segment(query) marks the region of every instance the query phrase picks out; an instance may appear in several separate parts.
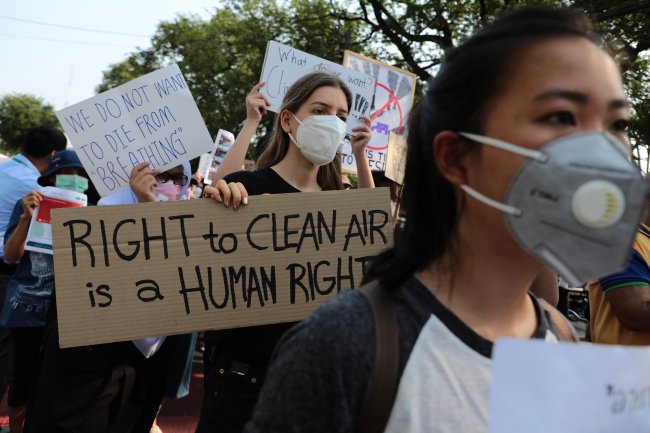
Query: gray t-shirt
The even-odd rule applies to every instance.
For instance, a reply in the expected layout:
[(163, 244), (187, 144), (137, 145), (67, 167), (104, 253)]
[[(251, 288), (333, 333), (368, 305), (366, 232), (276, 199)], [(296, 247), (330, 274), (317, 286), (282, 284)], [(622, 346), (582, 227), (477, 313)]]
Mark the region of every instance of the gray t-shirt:
[[(354, 432), (367, 397), (368, 385), (374, 364), (375, 348), (374, 321), (369, 304), (361, 293), (353, 291), (339, 296), (324, 305), (308, 318), (288, 331), (278, 345), (252, 419), (244, 428), (246, 433), (269, 432), (287, 433), (292, 432)], [(492, 343), (478, 335), (447, 309), (416, 278), (411, 278), (390, 294), (395, 303), (399, 338), (399, 382), (397, 395), (385, 431), (391, 433), (488, 432), (488, 422)], [(550, 318), (533, 297), (538, 317), (538, 326), (532, 338), (558, 341), (549, 326)]]

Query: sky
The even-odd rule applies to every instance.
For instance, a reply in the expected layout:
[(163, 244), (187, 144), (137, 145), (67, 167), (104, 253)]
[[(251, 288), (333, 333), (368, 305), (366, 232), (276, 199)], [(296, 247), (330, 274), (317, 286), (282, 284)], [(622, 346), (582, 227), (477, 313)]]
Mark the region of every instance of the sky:
[[(124, 60), (130, 52), (150, 46), (150, 40), (160, 21), (172, 21), (178, 14), (195, 14), (208, 19), (218, 5), (218, 0), (113, 0), (109, 1), (49, 0), (0, 0), (0, 96), (11, 93), (24, 93), (39, 97), (58, 110), (93, 96), (105, 70), (111, 65)], [(92, 31), (87, 31), (58, 27), (52, 25), (87, 29)]]

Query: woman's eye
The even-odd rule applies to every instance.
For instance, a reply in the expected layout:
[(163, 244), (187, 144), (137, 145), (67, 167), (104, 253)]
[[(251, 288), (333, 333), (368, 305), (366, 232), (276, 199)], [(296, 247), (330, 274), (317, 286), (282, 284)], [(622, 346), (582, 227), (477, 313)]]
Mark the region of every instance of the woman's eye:
[(339, 116), (338, 115), (339, 119), (340, 119), (344, 122), (347, 122), (347, 117), (345, 116), (341, 116), (343, 115)]
[(569, 112), (557, 112), (545, 117), (544, 120), (554, 124), (563, 125), (570, 125), (575, 126), (576, 124), (575, 118), (573, 114)]
[(614, 121), (611, 125), (611, 129), (616, 132), (626, 132), (629, 126), (629, 121), (626, 119), (621, 119)]
[(321, 114), (326, 114), (325, 110), (321, 108), (317, 108), (313, 110), (313, 113), (316, 114), (323, 115)]

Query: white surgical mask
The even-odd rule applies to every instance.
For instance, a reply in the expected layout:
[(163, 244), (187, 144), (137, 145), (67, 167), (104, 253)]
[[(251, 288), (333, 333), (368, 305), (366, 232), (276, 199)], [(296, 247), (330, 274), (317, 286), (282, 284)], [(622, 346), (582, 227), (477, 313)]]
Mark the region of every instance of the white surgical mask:
[(292, 113), (293, 117), (299, 122), (295, 139), (290, 132), (289, 137), (296, 145), (307, 159), (315, 165), (322, 166), (327, 164), (333, 161), (345, 135), (346, 125), (341, 119), (333, 115), (313, 115), (301, 121)]
[(181, 192), (181, 187), (175, 184), (171, 181), (161, 183), (163, 182), (159, 182), (153, 189), (154, 196), (156, 201), (173, 201), (178, 200)]
[(620, 271), (627, 266), (632, 244), (645, 208), (645, 182), (640, 172), (628, 159), (622, 143), (611, 134), (598, 132), (578, 133), (551, 141), (537, 151), (485, 136), (461, 132), (459, 134), (474, 141), (502, 149), (528, 158), (511, 180), (506, 193), (505, 204), (494, 200), (466, 185), (460, 186), (466, 193), (489, 206), (505, 212), (509, 230), (522, 247), (552, 268), (572, 284), (577, 285), (598, 277)]

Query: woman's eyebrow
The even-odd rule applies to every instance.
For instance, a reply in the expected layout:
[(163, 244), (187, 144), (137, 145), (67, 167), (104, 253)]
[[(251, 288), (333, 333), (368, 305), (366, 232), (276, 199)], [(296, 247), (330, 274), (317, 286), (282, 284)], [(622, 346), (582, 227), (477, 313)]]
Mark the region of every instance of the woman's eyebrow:
[[(315, 101), (310, 104), (311, 105), (319, 105), (327, 109), (331, 109), (331, 105), (321, 101)], [(347, 114), (349, 110), (345, 109), (340, 109), (336, 112), (338, 113), (342, 113)]]
[(566, 99), (579, 104), (583, 105), (587, 103), (588, 97), (583, 93), (575, 91), (564, 90), (560, 89), (554, 89), (543, 92), (534, 97), (534, 101), (542, 101), (552, 99)]
[(630, 103), (628, 100), (624, 99), (615, 99), (610, 102), (608, 108), (611, 111), (621, 109), (621, 108), (628, 109), (630, 108)]
[(315, 101), (310, 104), (312, 105), (319, 105), (329, 109), (332, 106), (324, 102), (319, 101)]
[[(588, 99), (587, 95), (581, 92), (558, 89), (554, 89), (543, 92), (534, 98), (535, 101), (540, 101), (552, 99), (566, 99), (579, 104), (583, 105), (587, 103)], [(615, 110), (623, 108), (629, 108), (630, 104), (626, 99), (613, 99), (608, 105), (608, 110)]]

